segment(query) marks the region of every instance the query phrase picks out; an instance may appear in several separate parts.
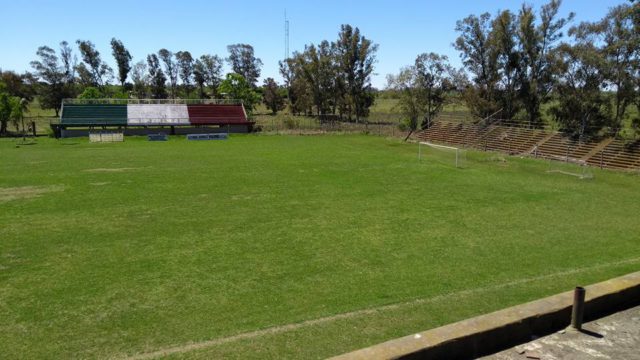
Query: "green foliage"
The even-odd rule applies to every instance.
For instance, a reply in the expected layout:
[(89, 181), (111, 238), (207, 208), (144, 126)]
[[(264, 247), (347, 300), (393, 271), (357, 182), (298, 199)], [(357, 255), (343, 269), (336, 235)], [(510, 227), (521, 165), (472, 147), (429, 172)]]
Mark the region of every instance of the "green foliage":
[[(72, 96), (74, 92), (73, 87), (73, 78), (66, 63), (61, 64), (59, 59), (54, 50), (46, 46), (42, 46), (38, 48), (37, 55), (40, 59), (30, 63), (35, 71), (35, 75), (41, 82), (39, 86), (40, 104), (43, 109), (54, 109), (57, 117), (63, 99)], [(63, 55), (67, 46), (66, 42), (62, 42), (61, 47)]]
[(300, 121), (298, 118), (291, 116), (285, 116), (283, 119), (283, 123), (286, 129), (298, 129), (300, 126)]
[(524, 4), (517, 16), (508, 11), (500, 12), (493, 20), (489, 13), (484, 13), (479, 16), (473, 15), (457, 22), (456, 29), (460, 34), (454, 45), (461, 54), (463, 64), (472, 76), (471, 85), (462, 79), (458, 83), (458, 88), (462, 90), (463, 97), (472, 113), (482, 119), (500, 111), (503, 118), (510, 119), (516, 115), (521, 107), (525, 110), (529, 124), (533, 126), (542, 126), (540, 111), (542, 104), (549, 100), (549, 95), (553, 87), (554, 77), (558, 74), (553, 57), (553, 51), (563, 34), (562, 30), (573, 17), (571, 12), (565, 19), (558, 16), (561, 0), (552, 0), (541, 7), (538, 22), (535, 13), (531, 6)]
[(101, 58), (100, 53), (92, 42), (87, 40), (76, 40), (84, 64), (81, 64), (77, 69), (84, 81), (86, 85), (90, 85), (100, 87), (107, 85), (113, 77), (113, 71)]
[(191, 90), (192, 79), (193, 75), (194, 67), (194, 59), (189, 51), (178, 51), (175, 55), (177, 62), (179, 76), (182, 81), (182, 86), (184, 90), (186, 97), (188, 97)]
[(611, 103), (601, 90), (602, 83), (606, 80), (604, 74), (600, 71), (602, 64), (602, 57), (599, 56), (598, 51), (591, 43), (581, 43), (573, 46), (563, 45), (557, 51), (560, 61), (559, 68), (562, 74), (555, 88), (558, 96), (558, 103), (551, 107), (550, 111), (556, 121), (562, 125), (563, 130), (576, 137), (582, 137), (596, 134), (603, 126), (611, 124)]
[(292, 113), (296, 114), (305, 113), (311, 113), (314, 106), (316, 114), (337, 114), (358, 120), (369, 115), (369, 110), (376, 98), (370, 83), (370, 78), (373, 73), (377, 46), (361, 34), (358, 28), (354, 28), (349, 25), (342, 25), (337, 42), (322, 41), (318, 46), (313, 44), (306, 46), (303, 53), (294, 53), (292, 57), (279, 63), (281, 74), (284, 78)]
[(274, 115), (285, 107), (284, 99), (280, 92), (280, 88), (273, 78), (268, 78), (264, 80), (263, 93), (263, 102), (267, 107)]
[(10, 95), (3, 87), (0, 87), (0, 135), (6, 134), (8, 130), (8, 123), (11, 122), (14, 126), (17, 132), (19, 132), (19, 125), (22, 121), (25, 113), (28, 109), (29, 100)]
[(104, 98), (104, 96), (98, 88), (94, 87), (86, 87), (82, 93), (77, 97), (80, 99), (97, 99)]
[(11, 116), (12, 106), (12, 99), (6, 92), (2, 91), (0, 94), (0, 135), (6, 134), (7, 130), (7, 125), (9, 121)]
[(163, 99), (167, 97), (166, 89), (165, 85), (166, 81), (166, 78), (162, 69), (161, 68), (159, 60), (157, 54), (149, 54), (147, 58), (150, 87), (151, 96), (156, 99)]
[(359, 29), (347, 24), (342, 26), (335, 47), (338, 68), (342, 78), (345, 89), (345, 97), (344, 110), (349, 118), (354, 115), (357, 121), (360, 117), (366, 117), (369, 113), (369, 109), (372, 104), (374, 99), (370, 82), (370, 78), (373, 73), (376, 60), (376, 53), (379, 46), (361, 34)]
[(199, 90), (199, 97), (204, 99), (207, 95), (205, 93), (205, 86), (208, 86), (211, 90), (213, 98), (217, 97), (217, 89), (221, 81), (221, 75), (223, 62), (221, 58), (216, 55), (210, 55), (206, 54), (203, 55), (195, 61), (193, 69), (194, 80)]
[(18, 74), (12, 71), (4, 71), (0, 70), (0, 82), (1, 86), (0, 91), (6, 91), (11, 96), (27, 99), (28, 101), (32, 101), (35, 95), (35, 86), (37, 81), (33, 75), (27, 72), (23, 74)]
[(255, 88), (261, 72), (262, 63), (261, 59), (255, 57), (253, 46), (246, 44), (235, 44), (233, 45), (228, 45), (227, 48), (229, 55), (227, 59), (228, 63), (231, 65), (233, 72), (242, 75), (251, 86)]
[(148, 87), (150, 78), (147, 74), (147, 64), (142, 60), (134, 64), (131, 72), (131, 76), (133, 83), (133, 92), (137, 98), (141, 99), (147, 97)]
[(414, 65), (403, 68), (399, 74), (388, 76), (388, 88), (392, 90), (399, 95), (398, 108), (405, 117), (403, 124), (409, 131), (405, 140), (409, 138), (412, 132), (419, 128), (426, 129), (434, 120), (445, 104), (447, 92), (451, 89), (452, 85), (449, 75), (451, 68), (448, 63), (448, 57), (433, 53), (417, 55)]
[[(176, 94), (178, 75), (179, 69), (177, 64), (174, 59), (174, 53), (164, 48), (158, 51), (158, 56), (164, 66), (164, 73), (161, 75), (167, 74), (164, 81), (169, 80), (170, 90), (170, 97), (175, 99), (177, 92)], [(160, 80), (159, 77), (154, 80), (156, 91), (159, 85)], [(149, 63), (150, 67), (150, 75), (151, 73), (151, 63)], [(155, 71), (157, 77), (159, 73)], [(157, 96), (161, 94), (153, 94)], [(152, 79), (154, 76), (152, 74)]]
[(131, 69), (131, 61), (132, 57), (128, 50), (125, 47), (122, 41), (112, 38), (111, 43), (112, 50), (112, 54), (116, 62), (118, 69), (118, 79), (123, 90), (125, 85), (126, 80)]
[(245, 79), (242, 75), (234, 73), (229, 73), (221, 83), (218, 88), (218, 92), (230, 99), (234, 99), (242, 101), (247, 112), (252, 113), (256, 106), (260, 101), (261, 97)]

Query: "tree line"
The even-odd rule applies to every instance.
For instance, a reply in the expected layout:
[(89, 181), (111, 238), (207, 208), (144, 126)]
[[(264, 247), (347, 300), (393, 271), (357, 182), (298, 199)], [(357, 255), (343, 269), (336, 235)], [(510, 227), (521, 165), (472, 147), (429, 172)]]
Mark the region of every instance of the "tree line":
[(297, 114), (301, 113), (323, 115), (330, 114), (357, 120), (368, 116), (370, 108), (374, 101), (374, 94), (371, 84), (371, 76), (374, 71), (378, 46), (361, 34), (359, 29), (348, 25), (342, 25), (336, 41), (330, 42), (326, 40), (317, 45), (308, 44), (302, 52), (295, 52), (293, 56), (279, 63), (280, 71), (288, 91), (287, 95), (292, 113)]
[[(260, 99), (255, 87), (261, 71), (262, 61), (255, 57), (253, 47), (246, 44), (234, 44), (227, 47), (230, 56), (224, 59), (216, 55), (204, 54), (196, 58), (188, 51), (173, 52), (164, 48), (135, 63), (130, 52), (120, 40), (113, 38), (110, 43), (117, 70), (113, 71), (90, 40), (76, 40), (77, 53), (67, 41), (62, 41), (57, 50), (47, 46), (37, 48), (36, 59), (30, 63), (34, 71), (20, 74), (10, 71), (0, 71), (0, 134), (6, 134), (8, 123), (18, 124), (28, 108), (29, 104), (37, 95), (41, 108), (54, 110), (57, 117), (63, 98), (151, 98), (155, 99), (176, 98), (220, 98), (225, 96), (243, 100), (247, 109), (251, 111)], [(222, 70), (225, 59), (233, 71), (223, 77)], [(118, 85), (111, 85), (115, 80)]]
[(630, 107), (640, 110), (640, 4), (631, 2), (614, 7), (599, 21), (582, 23), (569, 27), (574, 17), (573, 12), (565, 17), (558, 15), (562, 0), (551, 0), (537, 11), (524, 3), (516, 13), (506, 10), (492, 14), (471, 15), (457, 22), (455, 29), (459, 35), (452, 46), (460, 52), (463, 69), (453, 69), (446, 56), (433, 53), (420, 54), (412, 65), (401, 69), (399, 73), (387, 77), (388, 87), (398, 94), (400, 109), (406, 118), (406, 124), (410, 131), (428, 127), (446, 102), (456, 96), (462, 99), (471, 113), (483, 120), (493, 116), (537, 127), (543, 126), (543, 111), (547, 113), (565, 131), (576, 137), (595, 135), (605, 128), (616, 134), (628, 120), (635, 128), (640, 126), (640, 118), (628, 116)]
[[(18, 98), (24, 113), (29, 102), (37, 95), (41, 108), (54, 110), (57, 117), (63, 98), (150, 98), (154, 99), (177, 98), (228, 98), (241, 100), (250, 113), (261, 100), (274, 114), (289, 105), (294, 114), (332, 114), (351, 119), (366, 117), (374, 99), (370, 78), (373, 72), (377, 46), (350, 25), (342, 25), (336, 41), (306, 46), (304, 51), (280, 62), (280, 71), (285, 81), (284, 87), (271, 78), (266, 78), (260, 87), (258, 83), (263, 63), (254, 53), (254, 48), (247, 44), (235, 44), (227, 46), (228, 56), (224, 58), (214, 54), (204, 54), (198, 57), (185, 50), (174, 52), (164, 48), (134, 63), (133, 57), (122, 41), (113, 38), (110, 43), (116, 70), (111, 68), (90, 40), (76, 40), (75, 47), (63, 40), (56, 49), (48, 46), (38, 47), (35, 60), (30, 63), (34, 71), (19, 75), (10, 71), (0, 72), (0, 92), (6, 95), (6, 103), (14, 104)], [(9, 115), (15, 106), (6, 105), (6, 111), (0, 111), (1, 134), (7, 133), (7, 123), (14, 119)], [(231, 72), (223, 76), (223, 68), (225, 61), (230, 65)]]
[[(573, 24), (574, 14), (559, 16), (561, 0), (551, 0), (538, 9), (524, 3), (516, 12), (507, 10), (468, 16), (454, 24), (457, 37), (452, 45), (460, 54), (462, 68), (451, 67), (447, 56), (428, 52), (418, 55), (412, 64), (387, 77), (387, 90), (398, 97), (398, 110), (402, 113), (409, 132), (429, 127), (448, 102), (461, 98), (468, 110), (479, 119), (501, 118), (535, 127), (544, 127), (544, 117), (552, 118), (565, 131), (577, 137), (595, 135), (605, 130), (615, 133), (627, 124), (640, 129), (640, 4), (632, 1), (614, 7), (599, 21)], [(75, 47), (63, 40), (56, 50), (47, 46), (38, 47), (31, 71), (21, 75), (8, 71), (0, 72), (0, 91), (7, 98), (0, 97), (0, 133), (6, 132), (8, 122), (16, 124), (33, 98), (38, 96), (41, 107), (58, 112), (62, 99), (75, 97), (86, 98), (110, 97), (121, 98), (230, 98), (242, 100), (250, 113), (261, 100), (273, 114), (287, 107), (295, 115), (310, 115), (360, 121), (368, 116), (376, 97), (371, 81), (375, 68), (378, 45), (363, 35), (357, 27), (342, 25), (335, 40), (306, 45), (304, 49), (279, 62), (279, 70), (284, 82), (281, 86), (271, 77), (258, 84), (263, 64), (249, 44), (229, 45), (226, 59), (214, 54), (203, 54), (197, 57), (184, 50), (174, 52), (164, 48), (135, 63), (131, 54), (120, 39), (112, 39), (110, 45), (117, 69), (111, 69), (90, 40), (76, 40)], [(224, 62), (229, 64), (232, 71), (223, 76)]]

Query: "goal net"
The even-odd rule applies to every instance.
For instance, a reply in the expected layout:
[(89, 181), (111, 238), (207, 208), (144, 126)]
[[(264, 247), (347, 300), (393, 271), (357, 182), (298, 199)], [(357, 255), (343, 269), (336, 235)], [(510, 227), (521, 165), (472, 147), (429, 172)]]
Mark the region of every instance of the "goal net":
[(547, 172), (549, 173), (567, 175), (576, 177), (580, 179), (592, 179), (594, 176), (591, 168), (585, 161), (577, 159), (566, 157), (556, 159), (550, 158)]
[(434, 144), (429, 142), (419, 142), (418, 157), (418, 161), (428, 160), (428, 161), (458, 168), (463, 168), (467, 166), (466, 155), (466, 151), (457, 147)]

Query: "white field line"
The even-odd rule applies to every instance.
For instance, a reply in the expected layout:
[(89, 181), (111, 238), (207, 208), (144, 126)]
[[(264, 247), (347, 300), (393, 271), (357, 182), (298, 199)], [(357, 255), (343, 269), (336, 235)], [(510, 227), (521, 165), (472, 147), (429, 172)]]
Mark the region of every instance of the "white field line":
[(374, 314), (381, 312), (428, 303), (444, 299), (449, 297), (464, 296), (542, 280), (620, 265), (640, 262), (640, 257), (620, 261), (579, 268), (528, 278), (521, 279), (485, 287), (476, 288), (425, 298), (420, 298), (412, 300), (353, 311), (294, 323), (276, 326), (225, 337), (170, 347), (151, 352), (134, 355), (125, 359), (132, 360), (152, 359), (212, 347), (223, 344), (247, 339), (251, 339), (269, 335), (283, 333), (317, 325), (328, 323), (343, 319), (347, 319)]

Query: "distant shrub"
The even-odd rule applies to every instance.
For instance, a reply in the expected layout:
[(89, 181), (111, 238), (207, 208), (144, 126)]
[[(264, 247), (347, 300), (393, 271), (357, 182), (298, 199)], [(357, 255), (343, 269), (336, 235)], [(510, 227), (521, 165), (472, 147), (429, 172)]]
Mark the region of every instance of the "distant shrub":
[(286, 116), (283, 120), (284, 125), (286, 129), (294, 129), (299, 128), (300, 124), (300, 120), (291, 116)]

